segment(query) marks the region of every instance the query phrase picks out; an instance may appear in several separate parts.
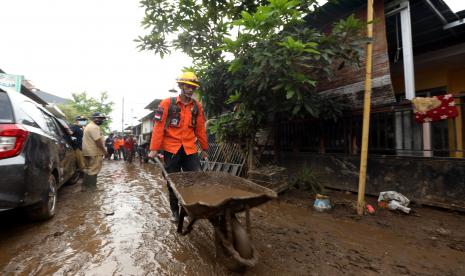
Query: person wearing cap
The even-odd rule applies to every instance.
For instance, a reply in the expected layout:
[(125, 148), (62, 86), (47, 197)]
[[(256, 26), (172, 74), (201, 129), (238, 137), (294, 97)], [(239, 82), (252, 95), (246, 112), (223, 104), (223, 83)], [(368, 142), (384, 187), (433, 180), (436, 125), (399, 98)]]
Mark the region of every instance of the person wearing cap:
[(87, 118), (86, 118), (82, 116), (76, 116), (75, 118), (75, 122), (72, 126), (71, 124), (70, 130), (72, 131), (71, 138), (72, 142), (71, 144), (74, 150), (76, 158), (77, 166), (79, 171), (80, 177), (83, 177), (84, 173), (85, 164), (84, 163), (84, 158), (82, 152), (83, 130), (87, 123)]
[[(151, 158), (158, 156), (160, 151), (163, 151), (166, 172), (170, 173), (184, 171), (200, 171), (200, 161), (198, 155), (196, 143), (198, 140), (202, 150), (201, 155), (202, 159), (207, 157), (206, 151), (208, 146), (205, 123), (205, 118), (201, 104), (192, 98), (194, 92), (199, 86), (198, 80), (195, 74), (191, 72), (184, 72), (177, 80), (181, 93), (178, 97), (168, 98), (162, 101), (155, 113), (155, 123), (150, 144), (150, 152), (148, 156)], [(176, 223), (179, 219), (179, 208), (178, 201), (172, 189), (168, 184), (170, 206), (172, 213), (172, 221)]]
[(95, 188), (97, 181), (97, 176), (101, 169), (104, 155), (107, 153), (104, 146), (104, 140), (100, 126), (106, 118), (106, 116), (99, 112), (92, 113), (91, 122), (85, 127), (83, 137), (83, 152), (85, 163), (85, 173), (83, 183), (85, 187)]

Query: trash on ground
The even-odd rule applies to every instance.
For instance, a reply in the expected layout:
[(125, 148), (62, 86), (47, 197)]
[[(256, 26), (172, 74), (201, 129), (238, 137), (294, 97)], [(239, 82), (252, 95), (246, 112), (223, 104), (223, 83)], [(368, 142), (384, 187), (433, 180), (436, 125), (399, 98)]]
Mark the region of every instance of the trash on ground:
[(400, 210), (406, 213), (410, 212), (411, 208), (408, 208), (410, 201), (408, 198), (401, 194), (397, 192), (393, 191), (387, 191), (385, 192), (381, 192), (378, 199), (378, 205), (382, 208), (386, 208), (390, 210)]
[(316, 198), (313, 206), (315, 210), (319, 212), (323, 212), (327, 211), (331, 209), (331, 204), (328, 196), (323, 195), (319, 194), (316, 194)]
[(373, 206), (369, 204), (366, 204), (365, 207), (368, 213), (373, 215), (374, 213), (375, 215), (375, 210)]

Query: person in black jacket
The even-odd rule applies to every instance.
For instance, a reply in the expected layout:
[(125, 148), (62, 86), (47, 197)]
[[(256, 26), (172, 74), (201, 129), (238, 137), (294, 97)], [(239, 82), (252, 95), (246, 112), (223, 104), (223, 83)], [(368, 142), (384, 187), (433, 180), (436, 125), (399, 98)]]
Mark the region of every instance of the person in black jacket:
[(105, 156), (109, 159), (107, 160), (111, 160), (111, 157), (114, 153), (114, 135), (113, 133), (109, 133), (111, 134), (106, 138), (105, 142), (105, 146), (107, 150), (107, 156)]
[(82, 148), (83, 130), (84, 127), (87, 123), (87, 119), (82, 116), (78, 116), (75, 118), (75, 122), (70, 128), (72, 132), (72, 146), (75, 152), (77, 165), (78, 169), (82, 178), (83, 175), (84, 167), (85, 167), (84, 160), (82, 152)]

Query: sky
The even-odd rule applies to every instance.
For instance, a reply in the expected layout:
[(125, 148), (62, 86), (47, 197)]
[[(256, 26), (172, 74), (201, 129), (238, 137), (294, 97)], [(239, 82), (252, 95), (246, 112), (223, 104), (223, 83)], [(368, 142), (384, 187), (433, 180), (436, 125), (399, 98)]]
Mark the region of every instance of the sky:
[(450, 7), (453, 12), (457, 12), (460, 11), (465, 10), (465, 0), (445, 0), (443, 1)]
[(7, 73), (21, 75), (32, 82), (38, 89), (66, 98), (71, 98), (71, 93), (86, 91), (89, 95), (96, 97), (103, 91), (107, 91), (115, 105), (111, 116), (113, 120), (112, 129), (121, 129), (122, 107), (122, 100), (124, 96), (125, 108), (125, 122), (129, 124), (138, 122), (132, 117), (141, 117), (149, 112), (143, 108), (155, 98), (164, 98), (173, 95), (167, 91), (175, 86), (175, 80), (183, 68), (191, 65), (191, 59), (182, 53), (174, 53), (170, 56), (161, 59), (152, 52), (139, 52), (133, 40), (144, 33), (144, 29), (139, 25), (144, 15), (144, 9), (139, 6), (139, 0), (0, 0), (0, 11), (1, 41), (0, 48), (0, 68)]

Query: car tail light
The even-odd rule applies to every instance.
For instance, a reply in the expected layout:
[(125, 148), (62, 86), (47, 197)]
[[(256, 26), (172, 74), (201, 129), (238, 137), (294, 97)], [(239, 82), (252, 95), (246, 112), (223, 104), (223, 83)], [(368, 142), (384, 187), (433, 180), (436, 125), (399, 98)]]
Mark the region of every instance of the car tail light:
[(0, 159), (8, 158), (13, 157), (19, 154), (22, 149), (29, 132), (25, 128), (20, 125), (16, 124), (0, 124)]

